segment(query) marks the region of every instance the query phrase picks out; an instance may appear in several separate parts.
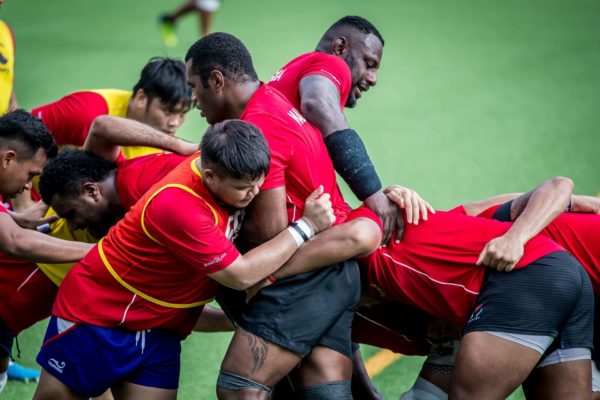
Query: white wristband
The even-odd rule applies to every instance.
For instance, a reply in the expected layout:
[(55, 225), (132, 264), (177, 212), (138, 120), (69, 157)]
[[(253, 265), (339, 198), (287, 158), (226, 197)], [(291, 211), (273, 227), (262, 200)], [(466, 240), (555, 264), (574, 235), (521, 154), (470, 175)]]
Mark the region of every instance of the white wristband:
[(309, 239), (315, 235), (315, 233), (312, 227), (304, 218), (301, 218), (295, 222), (298, 228), (300, 228)]
[(288, 233), (289, 232), (296, 242), (297, 246), (299, 247), (304, 243), (304, 239), (302, 237), (293, 227), (289, 226), (287, 229)]

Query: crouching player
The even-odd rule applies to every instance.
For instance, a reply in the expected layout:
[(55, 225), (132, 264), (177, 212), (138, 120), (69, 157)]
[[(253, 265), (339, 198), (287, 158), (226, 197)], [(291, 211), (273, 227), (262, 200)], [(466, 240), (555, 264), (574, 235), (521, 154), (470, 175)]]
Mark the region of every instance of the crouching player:
[(246, 288), (271, 274), (291, 256), (305, 240), (296, 230), (309, 237), (331, 225), (334, 219), (329, 196), (320, 187), (307, 198), (302, 227), (294, 226), (287, 228), (270, 241), (243, 255), (239, 254), (230, 241), (237, 233), (243, 208), (255, 197), (269, 167), (269, 149), (264, 137), (254, 126), (240, 121), (225, 121), (210, 127), (201, 142), (201, 156), (183, 163), (150, 190), (87, 256), (70, 271), (60, 288), (38, 362), (44, 369), (34, 399), (81, 399), (98, 395), (110, 387), (117, 398), (176, 399), (179, 374), (180, 339), (190, 333), (204, 304), (213, 298), (219, 283), (239, 289)]
[[(288, 274), (305, 271), (301, 266), (329, 264), (336, 258), (359, 256), (365, 280), (377, 298), (383, 301), (395, 301), (414, 305), (451, 325), (466, 326), (449, 393), (459, 398), (504, 398), (517, 388), (535, 368), (545, 398), (590, 398), (590, 350), (592, 343), (593, 296), (590, 281), (582, 267), (556, 243), (541, 235), (533, 237), (525, 246), (523, 256), (510, 274), (489, 270), (484, 266), (476, 266), (481, 252), (489, 241), (503, 235), (511, 228), (511, 224), (440, 211), (429, 217), (426, 224), (407, 226), (401, 243), (392, 242), (385, 248), (375, 249), (367, 244), (380, 234), (367, 209), (360, 208), (349, 222), (329, 229), (301, 249), (274, 277), (278, 279)], [(496, 379), (500, 373), (504, 379)]]

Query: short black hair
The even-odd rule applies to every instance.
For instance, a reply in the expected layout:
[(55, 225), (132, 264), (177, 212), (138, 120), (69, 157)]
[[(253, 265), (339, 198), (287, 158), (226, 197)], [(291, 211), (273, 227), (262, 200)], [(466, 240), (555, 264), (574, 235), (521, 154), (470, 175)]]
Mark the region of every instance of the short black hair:
[(225, 77), (239, 83), (251, 81), (258, 81), (258, 77), (254, 68), (251, 56), (248, 50), (241, 41), (234, 36), (230, 34), (219, 32), (215, 32), (204, 37), (195, 42), (189, 49), (185, 57), (185, 62), (192, 60), (192, 72), (200, 77), (202, 84), (207, 88), (209, 75), (215, 69), (221, 71)]
[(252, 181), (259, 179), (268, 173), (270, 164), (270, 151), (267, 142), (259, 128), (250, 123), (234, 119), (220, 122), (208, 128), (201, 141), (200, 147), (202, 163), (207, 167), (214, 169), (220, 174), (225, 174), (235, 179), (246, 179)]
[(173, 109), (181, 103), (190, 108), (192, 91), (187, 83), (185, 69), (185, 65), (182, 61), (170, 58), (154, 57), (145, 65), (141, 72), (140, 78), (133, 88), (134, 95), (141, 88), (150, 100), (157, 98), (166, 106)]
[(326, 32), (324, 36), (326, 36), (330, 33), (342, 27), (351, 27), (357, 30), (366, 35), (371, 34), (375, 35), (379, 39), (383, 45), (385, 44), (384, 40), (382, 36), (378, 30), (371, 22), (364, 18), (359, 16), (345, 16), (333, 24)]
[(62, 197), (73, 197), (82, 193), (82, 185), (87, 182), (100, 182), (106, 178), (111, 172), (117, 168), (116, 164), (106, 160), (88, 151), (72, 149), (66, 149), (60, 152), (58, 156), (47, 164), (42, 173), (39, 183), (39, 190), (43, 200), (46, 204), (50, 204), (53, 197), (58, 194)]
[(57, 145), (51, 133), (42, 120), (23, 110), (19, 109), (6, 114), (0, 118), (0, 148), (13, 147), (17, 153), (17, 157), (25, 159), (29, 159), (35, 155), (41, 147), (44, 151), (49, 159), (55, 157), (58, 151)]

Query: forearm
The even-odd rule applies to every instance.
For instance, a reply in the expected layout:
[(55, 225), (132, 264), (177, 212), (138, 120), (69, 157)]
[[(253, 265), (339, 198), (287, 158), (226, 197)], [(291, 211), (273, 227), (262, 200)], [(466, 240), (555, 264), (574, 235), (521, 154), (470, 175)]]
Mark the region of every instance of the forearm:
[(58, 263), (77, 262), (84, 257), (95, 244), (63, 240), (45, 235), (33, 230), (23, 230), (24, 233), (3, 243), (8, 243), (2, 251), (6, 254), (12, 257), (33, 262), (52, 263)]
[(570, 201), (573, 185), (571, 181), (565, 178), (554, 178), (545, 182), (533, 191), (513, 201), (513, 209), (511, 209), (511, 216), (515, 221), (510, 229), (505, 235), (518, 240), (523, 244), (539, 233), (559, 215), (566, 209)]
[(522, 193), (511, 193), (507, 194), (503, 194), (495, 196), (482, 200), (469, 203), (463, 204), (463, 208), (464, 208), (467, 215), (476, 216), (480, 214), (484, 211), (491, 207), (496, 205), (503, 204), (516, 198), (524, 194)]
[(280, 268), (272, 276), (277, 279), (281, 279), (325, 267), (357, 256), (369, 254), (376, 249), (380, 239), (380, 229), (373, 221), (363, 218), (359, 218), (350, 222), (332, 227), (320, 233), (305, 244)]
[(572, 195), (571, 198), (571, 206), (570, 211), (574, 213), (600, 213), (600, 198), (592, 196)]
[(198, 146), (178, 138), (164, 133), (142, 123), (129, 119), (105, 115), (96, 118), (91, 127), (84, 149), (93, 151), (91, 147), (100, 147), (111, 148), (115, 146), (144, 146), (153, 147), (172, 152), (177, 153), (185, 152), (190, 146)]

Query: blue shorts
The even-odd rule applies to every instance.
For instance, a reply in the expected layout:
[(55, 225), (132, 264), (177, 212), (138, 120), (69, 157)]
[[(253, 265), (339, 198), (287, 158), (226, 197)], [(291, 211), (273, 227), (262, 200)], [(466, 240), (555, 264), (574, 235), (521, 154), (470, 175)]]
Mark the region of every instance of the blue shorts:
[(177, 389), (180, 371), (180, 338), (177, 332), (158, 329), (139, 331), (132, 331), (115, 328), (107, 328), (84, 324), (77, 324), (52, 316), (50, 320), (41, 350), (36, 359), (40, 366), (75, 392), (85, 397), (97, 397), (118, 382), (125, 381), (144, 386), (166, 389)]

